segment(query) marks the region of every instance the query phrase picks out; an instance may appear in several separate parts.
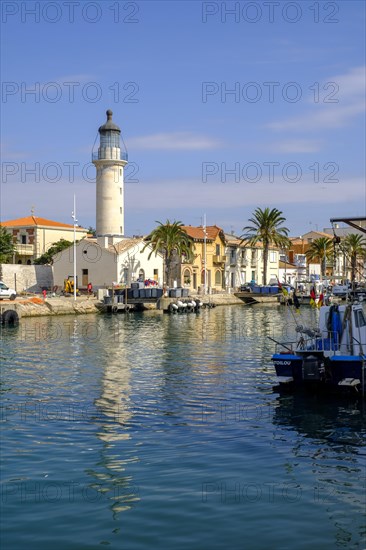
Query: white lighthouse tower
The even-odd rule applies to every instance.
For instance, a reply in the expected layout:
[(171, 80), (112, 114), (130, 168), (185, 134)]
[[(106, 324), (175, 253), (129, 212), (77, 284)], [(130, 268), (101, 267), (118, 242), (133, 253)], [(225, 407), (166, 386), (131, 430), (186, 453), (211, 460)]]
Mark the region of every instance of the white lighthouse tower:
[(106, 244), (112, 244), (122, 239), (124, 234), (124, 168), (128, 162), (127, 152), (121, 151), (120, 144), (120, 138), (121, 130), (112, 120), (112, 110), (107, 110), (107, 120), (105, 124), (99, 127), (100, 141), (98, 152), (93, 155), (93, 163), (96, 168), (96, 231), (97, 237), (104, 237)]

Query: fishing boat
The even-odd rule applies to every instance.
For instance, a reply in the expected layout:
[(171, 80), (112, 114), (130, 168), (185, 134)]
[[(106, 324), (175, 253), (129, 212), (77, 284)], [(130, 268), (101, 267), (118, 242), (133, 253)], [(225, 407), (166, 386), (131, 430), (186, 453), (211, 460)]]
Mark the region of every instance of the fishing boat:
[(297, 337), (296, 342), (284, 343), (276, 342), (276, 353), (273, 354), (272, 359), (280, 386), (285, 386), (289, 388), (308, 388), (312, 390), (338, 391), (358, 394), (364, 397), (366, 390), (365, 383), (366, 371), (366, 320), (362, 305), (358, 303), (341, 305), (323, 305), (319, 311), (319, 323), (316, 329), (309, 328), (296, 324)]

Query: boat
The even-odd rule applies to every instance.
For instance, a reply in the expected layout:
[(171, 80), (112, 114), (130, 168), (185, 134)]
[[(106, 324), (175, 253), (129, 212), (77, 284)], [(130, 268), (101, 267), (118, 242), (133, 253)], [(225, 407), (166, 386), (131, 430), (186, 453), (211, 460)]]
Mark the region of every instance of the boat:
[[(235, 292), (234, 295), (242, 300), (245, 304), (268, 303), (274, 302), (279, 303), (282, 295), (281, 289), (278, 284), (274, 285), (250, 285), (242, 285), (239, 292)], [(290, 290), (290, 287), (287, 288)]]
[(316, 329), (309, 328), (296, 324), (297, 337), (296, 342), (284, 343), (276, 342), (276, 351), (272, 356), (272, 361), (274, 365), (280, 387), (309, 389), (313, 391), (323, 390), (327, 392), (346, 392), (365, 396), (366, 360), (366, 319), (362, 304), (357, 303), (345, 304), (322, 305), (319, 310), (319, 323)]

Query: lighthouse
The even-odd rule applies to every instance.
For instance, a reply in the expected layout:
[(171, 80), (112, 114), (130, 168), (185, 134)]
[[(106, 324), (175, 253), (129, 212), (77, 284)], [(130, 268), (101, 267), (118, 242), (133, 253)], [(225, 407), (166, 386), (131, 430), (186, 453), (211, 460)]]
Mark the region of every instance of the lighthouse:
[(121, 130), (112, 120), (113, 114), (111, 110), (106, 111), (107, 119), (106, 123), (99, 127), (100, 142), (97, 153), (93, 153), (93, 163), (96, 168), (96, 231), (97, 237), (106, 237), (109, 244), (117, 242), (123, 238), (124, 232), (124, 168), (128, 161), (127, 153), (121, 150), (120, 144)]

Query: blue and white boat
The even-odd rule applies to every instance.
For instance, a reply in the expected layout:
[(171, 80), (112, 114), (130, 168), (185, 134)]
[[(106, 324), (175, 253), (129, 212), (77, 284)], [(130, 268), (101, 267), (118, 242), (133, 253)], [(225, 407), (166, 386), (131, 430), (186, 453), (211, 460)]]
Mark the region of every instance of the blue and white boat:
[(319, 311), (319, 323), (317, 329), (310, 329), (297, 324), (296, 330), (298, 335), (296, 343), (277, 343), (277, 351), (272, 357), (279, 384), (290, 388), (302, 387), (314, 390), (322, 389), (328, 391), (338, 390), (352, 392), (364, 397), (366, 392), (365, 380), (366, 376), (366, 320), (362, 305), (358, 302), (353, 304), (322, 306)]

